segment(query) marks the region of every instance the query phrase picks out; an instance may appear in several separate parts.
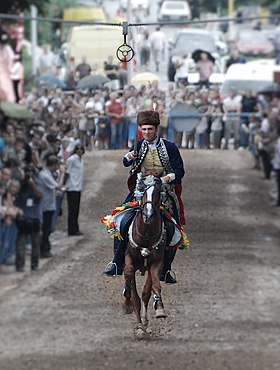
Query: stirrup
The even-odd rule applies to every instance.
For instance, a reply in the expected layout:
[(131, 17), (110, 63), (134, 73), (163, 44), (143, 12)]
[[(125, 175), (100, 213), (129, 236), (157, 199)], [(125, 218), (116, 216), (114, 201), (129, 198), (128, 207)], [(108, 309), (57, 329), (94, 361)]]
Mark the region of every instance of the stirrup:
[(172, 270), (167, 270), (165, 275), (164, 278), (166, 278), (167, 273), (170, 273), (171, 277), (174, 277), (172, 278), (176, 279), (176, 275), (174, 271)]
[[(164, 280), (162, 280), (166, 283), (176, 283), (177, 281), (175, 272), (171, 270), (167, 270), (164, 276)], [(170, 275), (171, 279), (175, 280), (173, 282), (169, 282), (167, 281), (167, 277), (168, 273)]]
[(105, 269), (103, 273), (106, 274), (107, 271), (108, 273), (113, 266), (115, 267), (115, 274), (112, 274), (112, 276), (117, 276), (118, 274), (118, 268), (116, 263), (112, 261), (111, 261), (106, 265)]

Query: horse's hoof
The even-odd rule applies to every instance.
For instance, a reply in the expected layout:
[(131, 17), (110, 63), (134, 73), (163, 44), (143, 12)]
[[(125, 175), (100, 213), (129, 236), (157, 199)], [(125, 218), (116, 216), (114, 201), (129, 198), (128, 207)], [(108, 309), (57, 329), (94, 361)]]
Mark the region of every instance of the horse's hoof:
[(156, 312), (156, 318), (166, 318), (168, 316), (165, 310), (161, 308), (162, 309), (157, 309)]
[(146, 331), (143, 325), (142, 324), (138, 324), (136, 328), (134, 328), (134, 338), (137, 340), (141, 340), (149, 338), (149, 334)]
[(123, 305), (123, 313), (126, 314), (131, 314), (133, 311), (133, 306), (131, 305)]
[(144, 317), (142, 317), (142, 320), (141, 320), (144, 327), (147, 328), (148, 326), (148, 321), (149, 323), (148, 318)]

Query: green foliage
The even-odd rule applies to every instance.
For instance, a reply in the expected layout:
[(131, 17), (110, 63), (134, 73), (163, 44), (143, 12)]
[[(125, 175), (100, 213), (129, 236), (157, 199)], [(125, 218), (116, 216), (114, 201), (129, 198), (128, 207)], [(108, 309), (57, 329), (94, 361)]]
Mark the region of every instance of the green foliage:
[(273, 13), (280, 14), (280, 0), (261, 0), (261, 5), (269, 7), (273, 12)]
[(0, 6), (0, 13), (14, 14), (18, 14), (19, 12), (24, 11), (28, 9), (30, 9), (31, 5), (35, 5), (43, 16), (44, 12), (48, 5), (49, 1), (50, 0), (7, 0), (5, 1), (1, 1)]

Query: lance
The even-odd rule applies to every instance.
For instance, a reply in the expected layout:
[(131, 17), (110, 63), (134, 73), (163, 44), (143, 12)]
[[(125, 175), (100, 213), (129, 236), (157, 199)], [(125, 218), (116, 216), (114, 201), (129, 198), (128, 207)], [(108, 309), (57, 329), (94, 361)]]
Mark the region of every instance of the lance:
[(138, 135), (138, 124), (136, 121), (136, 128), (135, 132), (134, 145), (133, 154), (136, 155), (137, 155), (137, 151)]

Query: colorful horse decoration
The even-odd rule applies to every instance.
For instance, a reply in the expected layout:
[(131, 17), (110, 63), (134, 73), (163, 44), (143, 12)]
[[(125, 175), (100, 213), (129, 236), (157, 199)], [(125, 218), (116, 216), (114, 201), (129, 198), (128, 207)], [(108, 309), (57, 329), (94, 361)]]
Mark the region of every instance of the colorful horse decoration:
[[(167, 245), (167, 232), (164, 219), (166, 217), (176, 224), (177, 238), (177, 243), (174, 247), (181, 246), (178, 248), (185, 249), (189, 244), (186, 235), (181, 227), (162, 206), (163, 184), (159, 177), (150, 175), (138, 179), (138, 185), (135, 192), (136, 202), (129, 203), (115, 209), (110, 216), (106, 216), (101, 220), (107, 227), (108, 232), (113, 236), (121, 237), (119, 230), (119, 218), (123, 213), (128, 211), (136, 213), (130, 225), (128, 232), (128, 244), (126, 250), (124, 271), (125, 285), (123, 293), (125, 300), (123, 305), (125, 313), (135, 313), (137, 321), (137, 325), (134, 332), (137, 339), (141, 339), (148, 336), (146, 329), (148, 325), (148, 303), (153, 293), (153, 306), (156, 318), (163, 318), (167, 317), (161, 294), (160, 274), (163, 267), (164, 256)], [(137, 289), (136, 278), (135, 274), (138, 269), (143, 277), (147, 271), (146, 280), (142, 292), (143, 311), (141, 316), (141, 301)]]

